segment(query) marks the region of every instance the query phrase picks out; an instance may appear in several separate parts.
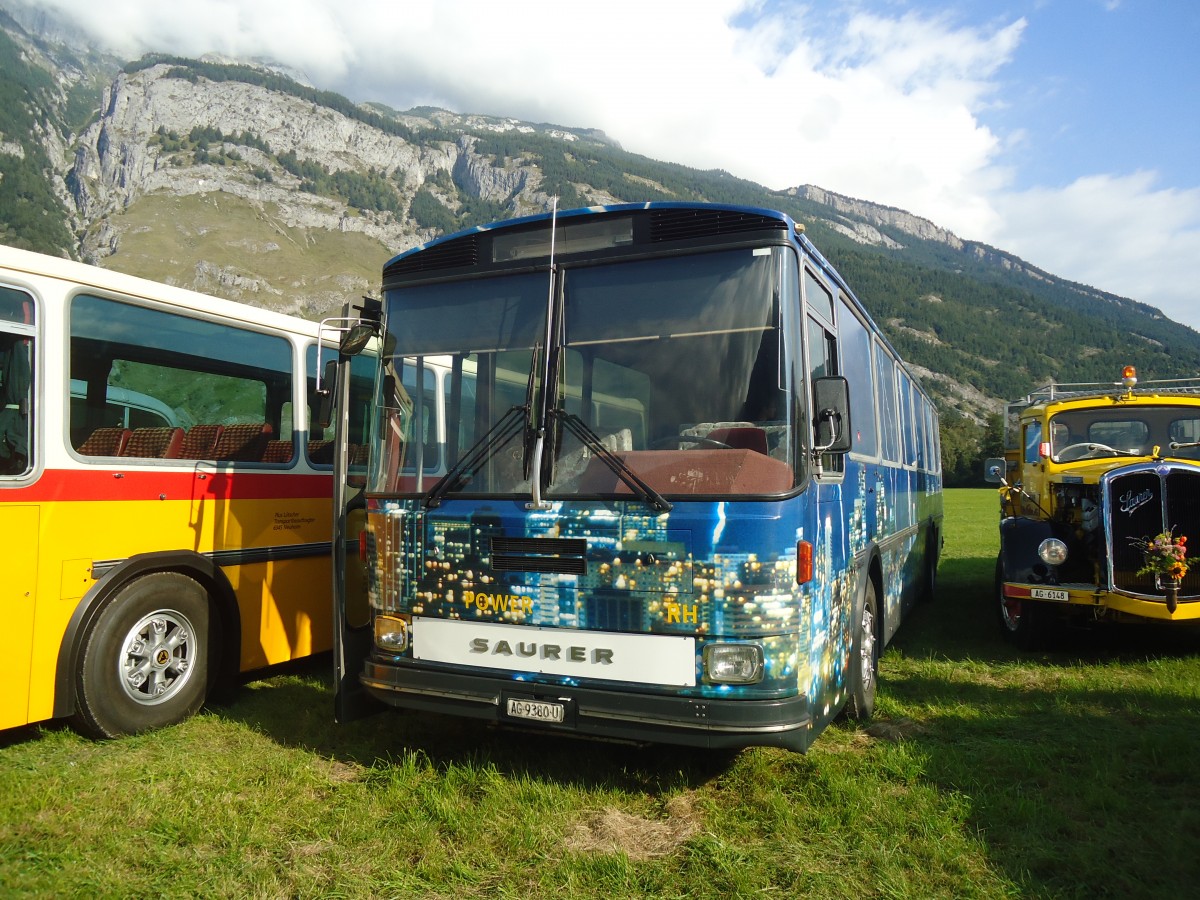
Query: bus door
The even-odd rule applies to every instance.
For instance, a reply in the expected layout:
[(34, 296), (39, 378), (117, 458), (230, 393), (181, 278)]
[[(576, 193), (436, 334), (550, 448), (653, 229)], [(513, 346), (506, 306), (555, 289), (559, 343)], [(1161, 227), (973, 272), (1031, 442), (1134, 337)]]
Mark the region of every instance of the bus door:
[(36, 600), (36, 580), (38, 571), (40, 507), (12, 500), (16, 489), (26, 484), (34, 468), (33, 426), (33, 341), (32, 302), (27, 294), (10, 288), (0, 288), (0, 545), (3, 549), (4, 572), (0, 582), (0, 699), (0, 730), (27, 723)]
[(36, 595), (36, 583), (39, 543), (39, 510), (37, 506), (5, 503), (0, 493), (0, 543), (5, 549), (5, 571), (0, 583), (0, 654), (0, 729), (23, 725), (27, 720)]
[[(333, 426), (333, 524), (332, 547), (333, 645), (335, 683), (335, 721), (343, 724), (384, 708), (368, 695), (358, 679), (373, 642), (365, 566), (360, 554), (360, 536), (366, 528), (365, 489), (366, 476), (365, 459), (370, 433), (369, 420), (374, 387), (373, 374), (379, 358), (376, 352), (360, 353), (361, 349), (336, 356), (322, 349), (322, 362), (329, 353), (323, 390), (332, 390), (332, 415), (319, 415), (314, 428)], [(342, 322), (355, 322), (348, 307), (344, 309)]]

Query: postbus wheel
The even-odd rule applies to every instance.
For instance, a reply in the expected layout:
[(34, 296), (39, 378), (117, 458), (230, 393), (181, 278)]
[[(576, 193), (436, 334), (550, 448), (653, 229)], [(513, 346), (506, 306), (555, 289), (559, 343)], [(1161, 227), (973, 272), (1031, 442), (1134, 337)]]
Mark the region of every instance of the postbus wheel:
[(209, 664), (212, 617), (206, 592), (196, 581), (180, 573), (166, 572), (139, 577), (122, 587), (106, 605), (83, 640), (76, 678), (76, 711), (72, 720), (77, 728), (90, 736), (109, 738), (146, 731), (180, 722), (195, 713), (205, 701), (215, 671)]
[(846, 711), (850, 718), (858, 720), (868, 720), (873, 713), (877, 687), (878, 661), (877, 629), (878, 619), (878, 601), (874, 581), (868, 579), (865, 587), (861, 615), (855, 625), (856, 631), (854, 636), (849, 664), (849, 694)]

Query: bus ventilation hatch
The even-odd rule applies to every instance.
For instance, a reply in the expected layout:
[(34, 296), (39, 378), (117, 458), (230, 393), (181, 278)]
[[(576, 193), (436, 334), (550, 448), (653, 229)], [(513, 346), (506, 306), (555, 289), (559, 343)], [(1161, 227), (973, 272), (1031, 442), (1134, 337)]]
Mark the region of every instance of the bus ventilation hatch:
[(395, 261), (384, 270), (384, 280), (396, 276), (423, 272), (474, 266), (479, 262), (479, 234), (470, 234), (429, 248), (419, 253), (410, 254)]
[(650, 239), (654, 242), (676, 241), (692, 238), (730, 235), (764, 230), (787, 231), (787, 223), (783, 219), (740, 211), (717, 209), (666, 209), (650, 211)]
[(493, 570), (508, 571), (519, 571), (552, 574), (586, 574), (587, 568), (586, 554), (588, 545), (585, 539), (493, 537), (491, 541), (491, 562)]

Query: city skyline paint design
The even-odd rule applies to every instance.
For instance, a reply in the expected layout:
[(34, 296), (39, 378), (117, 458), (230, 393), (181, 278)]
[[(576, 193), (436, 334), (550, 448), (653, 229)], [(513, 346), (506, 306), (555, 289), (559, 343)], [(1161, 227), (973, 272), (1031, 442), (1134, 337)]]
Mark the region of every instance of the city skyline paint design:
[[(446, 498), (442, 506), (426, 511), (420, 499), (371, 500), (368, 509), (368, 565), (370, 602), (376, 611), (440, 618), (596, 631), (695, 636), (699, 645), (714, 639), (760, 642), (764, 651), (765, 677), (759, 684), (731, 687), (698, 681), (696, 688), (662, 688), (673, 693), (756, 699), (806, 694), (816, 717), (827, 717), (843, 703), (853, 638), (852, 611), (859, 590), (858, 569), (849, 562), (873, 543), (894, 535), (882, 556), (881, 614), (889, 637), (900, 621), (906, 581), (917, 577), (918, 523), (922, 496), (933, 493), (927, 476), (901, 469), (848, 461), (843, 481), (818, 484), (789, 500), (678, 502), (671, 512), (657, 513), (637, 501), (560, 501), (545, 510), (527, 511), (524, 500)], [(492, 538), (544, 540), (549, 547), (586, 545), (584, 573), (498, 570), (493, 564)], [(813, 580), (796, 585), (798, 541), (813, 544)], [(513, 668), (513, 679), (565, 683), (562, 676), (536, 675)], [(411, 664), (411, 649), (394, 660)]]

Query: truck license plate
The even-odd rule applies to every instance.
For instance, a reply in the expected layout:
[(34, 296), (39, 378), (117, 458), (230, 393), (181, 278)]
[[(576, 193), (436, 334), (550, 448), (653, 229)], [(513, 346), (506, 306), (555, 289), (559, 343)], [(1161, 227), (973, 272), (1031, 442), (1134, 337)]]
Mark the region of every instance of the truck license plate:
[(1031, 591), (1031, 597), (1035, 599), (1048, 600), (1060, 602), (1068, 602), (1069, 598), (1068, 592), (1065, 590), (1034, 588)]
[(561, 724), (565, 718), (565, 705), (557, 702), (508, 698), (506, 705), (507, 715), (514, 718)]

